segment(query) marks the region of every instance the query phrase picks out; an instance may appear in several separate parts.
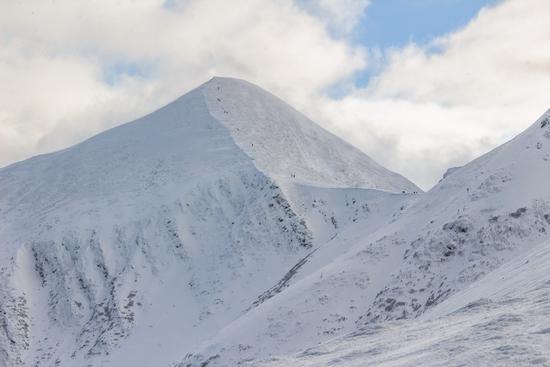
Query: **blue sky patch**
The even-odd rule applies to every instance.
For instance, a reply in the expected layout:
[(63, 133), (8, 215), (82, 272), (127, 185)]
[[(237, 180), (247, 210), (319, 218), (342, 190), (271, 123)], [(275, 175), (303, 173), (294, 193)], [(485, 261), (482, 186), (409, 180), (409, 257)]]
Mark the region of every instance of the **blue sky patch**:
[(103, 70), (103, 78), (106, 83), (112, 86), (117, 84), (123, 76), (137, 77), (146, 78), (146, 73), (143, 66), (133, 63), (126, 63), (122, 62), (120, 63), (114, 63), (106, 66)]
[(501, 0), (373, 0), (363, 15), (360, 21), (351, 34), (351, 40), (354, 44), (363, 46), (370, 50), (380, 50), (380, 60), (370, 59), (370, 65), (356, 74), (354, 80), (356, 87), (363, 87), (367, 85), (371, 78), (379, 72), (384, 63), (384, 50), (403, 47), (411, 43), (427, 46), (433, 39), (457, 30), (467, 25), (478, 13), (483, 7), (497, 4)]
[(401, 47), (411, 42), (424, 45), (434, 38), (456, 30), (464, 26), (477, 15), (480, 9), (485, 6), (497, 4), (500, 0), (373, 0), (363, 16), (360, 23), (355, 27), (352, 37), (354, 43), (364, 45), (371, 48)]

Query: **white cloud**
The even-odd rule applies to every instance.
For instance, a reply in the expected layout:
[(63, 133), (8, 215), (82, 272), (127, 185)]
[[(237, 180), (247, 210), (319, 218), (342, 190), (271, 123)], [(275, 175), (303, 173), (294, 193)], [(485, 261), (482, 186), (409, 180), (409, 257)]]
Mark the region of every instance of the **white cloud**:
[[(264, 86), (303, 106), (318, 91), (331, 84), (350, 77), (352, 73), (365, 65), (365, 57), (361, 49), (333, 39), (320, 19), (309, 14), (290, 0), (190, 0), (168, 3), (152, 0), (136, 2), (131, 0), (83, 2), (69, 0), (3, 2), (0, 11), (0, 82), (4, 87), (0, 89), (0, 166), (39, 152), (61, 148), (95, 132), (140, 115), (160, 106), (214, 75), (227, 75), (241, 77)], [(144, 75), (126, 75), (112, 85), (105, 77), (112, 65), (133, 65), (144, 70)]]
[(550, 107), (550, 97), (547, 91), (550, 84), (550, 2), (543, 0), (508, 0), (495, 7), (485, 9), (463, 29), (437, 40), (425, 47), (412, 44), (402, 49), (388, 51), (389, 62), (381, 73), (364, 89), (354, 91), (341, 100), (322, 103), (317, 117), (337, 132), (365, 150), (383, 164), (404, 174), (426, 188), (435, 183), (448, 166), (461, 165), (509, 139), (527, 127)]
[[(366, 89), (353, 89), (341, 99), (332, 99), (323, 94), (332, 85), (349, 83), (354, 73), (366, 65), (367, 50), (349, 43), (345, 37), (369, 2), (365, 0), (294, 0), (183, 0), (166, 3), (160, 0), (79, 2), (70, 0), (3, 2), (0, 6), (0, 114), (0, 166), (31, 155), (64, 147), (113, 125), (124, 122), (157, 108), (214, 75), (242, 77), (273, 91), (333, 131), (357, 145), (383, 164), (404, 174), (425, 187), (432, 185), (448, 166), (462, 164), (520, 132), (548, 107), (547, 87), (550, 83), (550, 48), (546, 46), (550, 37), (550, 2), (543, 0), (508, 0), (496, 7), (483, 10), (468, 26), (425, 47), (412, 44), (402, 49), (386, 50), (387, 64)], [(141, 72), (123, 74), (111, 84), (106, 76), (113, 65), (133, 65)]]
[(370, 5), (370, 0), (299, 0), (306, 9), (323, 20), (332, 31), (337, 34), (344, 34), (350, 32), (359, 21), (368, 5)]

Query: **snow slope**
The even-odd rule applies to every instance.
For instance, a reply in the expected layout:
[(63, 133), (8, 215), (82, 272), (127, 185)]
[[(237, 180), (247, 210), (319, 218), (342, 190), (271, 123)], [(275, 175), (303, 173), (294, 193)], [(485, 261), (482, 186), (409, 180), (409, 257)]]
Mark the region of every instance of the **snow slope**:
[[(547, 242), (550, 231), (550, 190), (547, 184), (550, 180), (550, 113), (546, 113), (531, 127), (511, 141), (450, 174), (429, 192), (404, 201), (403, 210), (393, 216), (389, 224), (364, 232), (361, 227), (349, 228), (321, 247), (301, 267), (301, 276), (293, 278), (285, 291), (223, 329), (194, 355), (182, 359), (182, 365), (196, 365), (214, 355), (219, 365), (234, 365), (271, 356), (292, 354), (341, 335), (395, 320), (414, 319), (426, 314), (439, 304), (461, 292), (507, 262), (526, 254), (538, 245)], [(231, 340), (237, 336), (246, 349), (237, 349)]]
[(396, 321), (362, 328), (352, 333), (308, 349), (294, 356), (283, 356), (245, 364), (249, 366), (276, 367), (284, 366), (317, 367), (330, 366), (353, 367), (374, 365), (381, 366), (548, 366), (550, 362), (550, 300), (550, 242), (544, 242), (520, 256), (506, 263), (482, 279), (438, 305), (417, 320)]
[[(215, 78), (165, 107), (138, 120), (110, 130), (63, 151), (32, 158), (0, 169), (0, 366), (102, 366), (169, 365), (214, 336), (216, 332), (285, 289), (288, 281), (299, 270), (296, 266), (320, 244), (337, 233), (338, 228), (369, 222), (372, 229), (384, 222), (377, 213), (388, 217), (406, 195), (389, 193), (418, 190), (414, 184), (374, 163), (369, 157), (320, 128), (275, 97), (244, 81)], [(386, 196), (393, 202), (390, 206), (382, 205)]]

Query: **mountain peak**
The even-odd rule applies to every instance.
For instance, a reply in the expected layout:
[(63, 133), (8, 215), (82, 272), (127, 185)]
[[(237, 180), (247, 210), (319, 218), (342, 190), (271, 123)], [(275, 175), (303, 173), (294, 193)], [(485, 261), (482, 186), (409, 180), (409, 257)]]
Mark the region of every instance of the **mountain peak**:
[(255, 88), (262, 89), (254, 84), (246, 80), (240, 78), (223, 76), (219, 76), (215, 75), (208, 80), (197, 87), (196, 89), (204, 91), (208, 91), (212, 85), (222, 84), (227, 87), (232, 85), (236, 87), (240, 86), (243, 87)]
[(206, 82), (204, 84), (210, 83), (213, 82), (222, 81), (229, 82), (244, 83), (253, 84), (241, 78), (223, 76), (215, 75)]
[(191, 93), (198, 91), (204, 96), (210, 114), (218, 121), (227, 128), (238, 146), (253, 159), (259, 169), (278, 178), (316, 186), (372, 188), (392, 192), (416, 192), (421, 191), (418, 187), (400, 175), (386, 169), (359, 150), (324, 129), (276, 96), (249, 82), (240, 79), (224, 77), (214, 77)]

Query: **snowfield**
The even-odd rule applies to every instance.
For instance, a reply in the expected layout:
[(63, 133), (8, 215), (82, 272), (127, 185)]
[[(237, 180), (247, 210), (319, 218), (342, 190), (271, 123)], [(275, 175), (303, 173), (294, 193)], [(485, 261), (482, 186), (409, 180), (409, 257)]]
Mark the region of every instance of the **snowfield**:
[(518, 137), (465, 166), (451, 169), (437, 186), (425, 194), (405, 178), (380, 166), (365, 154), (326, 131), (276, 97), (244, 80), (215, 78), (154, 113), (105, 132), (65, 150), (34, 158), (0, 169), (0, 366), (333, 366), (550, 365), (550, 274), (550, 112)]
[(364, 327), (352, 333), (339, 337), (317, 346), (309, 348), (291, 357), (276, 357), (245, 365), (268, 367), (294, 366), (307, 367), (340, 366), (345, 367), (374, 366), (547, 366), (550, 362), (550, 274), (548, 270), (550, 262), (550, 243), (546, 242), (523, 255), (505, 264), (476, 283), (439, 304), (416, 320), (396, 321)]

